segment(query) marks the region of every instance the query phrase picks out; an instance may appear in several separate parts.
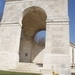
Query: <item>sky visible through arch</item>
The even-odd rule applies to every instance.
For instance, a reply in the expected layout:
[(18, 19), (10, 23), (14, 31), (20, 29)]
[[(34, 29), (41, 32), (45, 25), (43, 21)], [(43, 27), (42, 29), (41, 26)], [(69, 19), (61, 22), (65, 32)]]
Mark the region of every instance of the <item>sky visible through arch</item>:
[[(70, 31), (70, 41), (75, 44), (75, 0), (69, 0), (69, 11), (68, 9), (70, 21), (69, 23), (71, 24), (69, 25)], [(2, 14), (5, 3), (5, 1), (4, 0), (0, 0), (0, 17)], [(39, 34), (42, 36), (40, 37), (44, 37), (45, 36), (45, 32), (43, 32)], [(62, 8), (62, 10), (63, 10), (63, 9)]]

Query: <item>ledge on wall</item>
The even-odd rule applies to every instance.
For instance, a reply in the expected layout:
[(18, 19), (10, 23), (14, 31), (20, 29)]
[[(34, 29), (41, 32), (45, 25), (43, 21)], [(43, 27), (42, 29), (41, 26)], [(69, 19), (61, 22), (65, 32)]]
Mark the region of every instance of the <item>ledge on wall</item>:
[(75, 43), (74, 45), (71, 41), (70, 43), (70, 47), (71, 45), (74, 49), (75, 47)]
[(5, 0), (6, 2), (15, 1), (34, 1), (32, 0)]
[(11, 1), (23, 1), (21, 0), (5, 0), (6, 2)]

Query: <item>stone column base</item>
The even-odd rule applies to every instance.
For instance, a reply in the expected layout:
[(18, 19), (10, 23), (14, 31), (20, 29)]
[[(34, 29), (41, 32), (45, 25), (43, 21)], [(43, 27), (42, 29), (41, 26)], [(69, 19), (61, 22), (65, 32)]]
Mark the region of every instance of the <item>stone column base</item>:
[(71, 74), (70, 69), (70, 56), (66, 54), (45, 54), (43, 64), (43, 75), (54, 75), (52, 74), (54, 71), (55, 75), (70, 75)]
[(17, 62), (19, 62), (19, 57), (17, 53), (5, 52), (0, 52), (0, 70), (8, 70), (16, 66)]

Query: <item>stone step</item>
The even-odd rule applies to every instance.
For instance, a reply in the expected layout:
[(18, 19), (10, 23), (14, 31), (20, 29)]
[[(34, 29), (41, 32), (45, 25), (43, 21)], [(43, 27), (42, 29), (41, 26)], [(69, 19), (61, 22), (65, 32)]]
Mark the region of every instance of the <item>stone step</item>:
[(17, 66), (39, 66), (33, 63), (18, 63)]
[(11, 71), (22, 72), (26, 72), (37, 73), (41, 73), (41, 71), (42, 67), (40, 67), (34, 63), (18, 63), (16, 67), (12, 69), (9, 70)]

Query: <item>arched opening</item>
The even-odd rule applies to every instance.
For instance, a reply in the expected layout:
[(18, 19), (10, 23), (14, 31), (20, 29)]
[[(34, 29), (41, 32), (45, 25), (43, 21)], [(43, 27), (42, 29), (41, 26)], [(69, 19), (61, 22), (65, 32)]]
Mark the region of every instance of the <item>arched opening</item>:
[(24, 16), (22, 20), (22, 28), (21, 35), (20, 44), (19, 57), (19, 61), (22, 62), (30, 62), (41, 63), (41, 62), (43, 58), (44, 57), (40, 58), (41, 53), (43, 56), (43, 49), (45, 48), (45, 44), (44, 46), (41, 46), (35, 42), (34, 38), (37, 32), (44, 30), (46, 30), (46, 20), (47, 16), (45, 12), (42, 8), (34, 6), (28, 8), (22, 13), (24, 13), (23, 16)]

